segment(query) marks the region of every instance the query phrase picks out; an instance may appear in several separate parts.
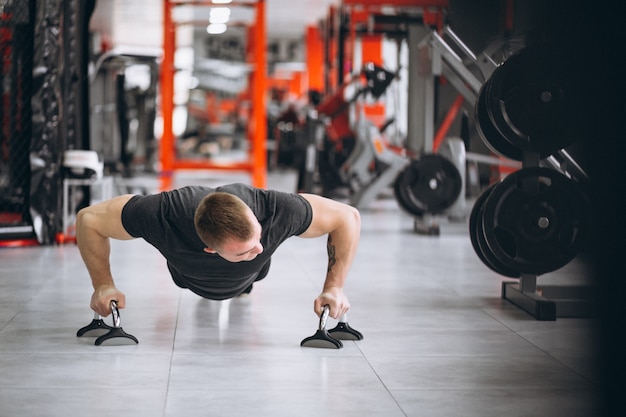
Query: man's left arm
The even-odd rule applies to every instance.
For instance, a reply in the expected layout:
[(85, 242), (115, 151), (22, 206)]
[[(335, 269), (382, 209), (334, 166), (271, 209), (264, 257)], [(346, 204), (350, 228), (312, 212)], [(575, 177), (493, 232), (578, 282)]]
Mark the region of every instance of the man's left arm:
[(360, 214), (356, 208), (327, 198), (312, 194), (301, 194), (311, 205), (313, 213), (312, 222), (306, 231), (298, 237), (313, 238), (328, 234), (327, 244), (328, 262), (327, 272), (322, 293), (314, 300), (314, 311), (320, 316), (324, 305), (330, 305), (330, 316), (338, 320), (351, 307), (343, 290), (347, 276), (357, 250), (360, 234)]

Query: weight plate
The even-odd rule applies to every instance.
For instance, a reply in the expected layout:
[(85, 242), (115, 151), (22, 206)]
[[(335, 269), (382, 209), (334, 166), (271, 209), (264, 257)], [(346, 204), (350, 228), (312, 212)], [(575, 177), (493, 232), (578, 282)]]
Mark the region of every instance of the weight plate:
[(494, 187), (484, 204), (482, 219), (483, 234), (491, 252), (510, 269), (524, 273), (540, 275), (560, 268), (568, 263), (577, 255), (589, 225), (589, 205), (578, 184), (555, 170), (539, 167), (523, 168), (510, 174)]
[(486, 242), (483, 232), (482, 220), (484, 204), (494, 186), (492, 185), (480, 194), (473, 205), (469, 219), (469, 233), (471, 242), (475, 252), (483, 263), (493, 271), (504, 276), (514, 278), (519, 278), (520, 274), (516, 271), (509, 268), (497, 258), (490, 250)]
[(571, 59), (564, 60), (563, 54), (548, 45), (534, 45), (525, 48), (513, 55), (495, 69), (489, 80), (485, 101), (492, 123), (508, 142), (523, 151), (539, 153), (544, 158), (570, 145), (580, 138), (581, 133), (576, 126), (581, 120), (575, 118), (583, 116), (577, 102), (580, 91), (578, 83), (572, 73)]
[(394, 182), (394, 195), (400, 207), (407, 212), (415, 216), (420, 216), (424, 214), (423, 212), (419, 212), (419, 208), (412, 205), (410, 199), (407, 195), (407, 190), (408, 188), (405, 183), (406, 177), (403, 170), (396, 178)]
[(398, 176), (394, 184), (395, 195), (400, 206), (411, 214), (419, 217), (426, 213), (437, 214), (442, 212), (454, 204), (460, 193), (462, 186), (462, 178), (456, 166), (449, 160), (439, 155), (433, 154), (423, 154), (419, 160), (413, 160)]
[(493, 152), (498, 155), (511, 159), (521, 161), (523, 156), (522, 150), (510, 143), (498, 130), (494, 125), (490, 117), (485, 98), (486, 92), (489, 87), (489, 81), (482, 86), (477, 99), (475, 107), (475, 117), (477, 130), (486, 146)]

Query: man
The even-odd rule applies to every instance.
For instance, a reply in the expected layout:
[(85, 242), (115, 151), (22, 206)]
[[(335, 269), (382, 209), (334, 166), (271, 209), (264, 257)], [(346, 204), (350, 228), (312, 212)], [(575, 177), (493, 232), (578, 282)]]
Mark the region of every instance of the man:
[(254, 282), (264, 278), (268, 273), (272, 253), (289, 237), (315, 238), (327, 234), (328, 267), (322, 291), (314, 301), (314, 311), (320, 316), (324, 305), (329, 305), (331, 317), (337, 319), (349, 309), (350, 305), (343, 289), (347, 275), (357, 249), (360, 233), (360, 215), (356, 209), (348, 205), (313, 194), (294, 194), (256, 188), (242, 184), (233, 184), (214, 188), (192, 186), (145, 196), (124, 195), (84, 208), (77, 213), (76, 226), (77, 244), (92, 281), (94, 292), (91, 299), (91, 308), (105, 318), (111, 313), (110, 302), (115, 299), (121, 309), (125, 307), (125, 295), (115, 287), (109, 262), (110, 250), (110, 238), (122, 240), (142, 238), (161, 252), (167, 260), (167, 265), (174, 281), (180, 288), (187, 288), (205, 298), (220, 300), (234, 297), (251, 291)]

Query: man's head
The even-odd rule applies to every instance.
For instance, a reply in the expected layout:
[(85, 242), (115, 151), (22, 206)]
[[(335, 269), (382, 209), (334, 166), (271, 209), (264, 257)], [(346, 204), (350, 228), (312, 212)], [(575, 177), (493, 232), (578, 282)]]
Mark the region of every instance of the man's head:
[(249, 261), (253, 259), (264, 250), (260, 242), (261, 236), (261, 227), (252, 210), (239, 198), (231, 194), (222, 192), (216, 192), (206, 196), (197, 207), (194, 218), (195, 227), (199, 237), (206, 245), (205, 251), (209, 253), (217, 253), (223, 258), (231, 262)]

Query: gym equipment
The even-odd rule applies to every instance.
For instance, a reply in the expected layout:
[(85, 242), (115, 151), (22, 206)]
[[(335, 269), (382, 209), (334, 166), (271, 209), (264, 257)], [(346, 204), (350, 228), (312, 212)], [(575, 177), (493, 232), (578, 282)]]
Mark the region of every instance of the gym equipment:
[(77, 337), (98, 337), (103, 335), (109, 332), (112, 328), (111, 326), (107, 325), (98, 313), (94, 313), (94, 317), (89, 325), (82, 328), (77, 331)]
[(473, 205), (469, 219), (469, 232), (472, 245), (477, 255), (485, 265), (495, 272), (506, 277), (517, 278), (521, 275), (519, 272), (509, 267), (499, 260), (490, 250), (485, 239), (482, 228), (482, 217), (484, 214), (484, 204), (495, 185), (495, 183), (482, 192), (478, 197)]
[(518, 161), (522, 160), (523, 151), (518, 148), (506, 140), (492, 123), (489, 114), (485, 99), (486, 91), (489, 83), (485, 83), (481, 89), (478, 96), (475, 107), (475, 117), (477, 130), (485, 145), (493, 152), (498, 155)]
[(537, 276), (557, 269), (571, 261), (577, 254), (584, 240), (591, 222), (588, 202), (578, 183), (564, 174), (553, 169), (542, 167), (527, 167), (510, 174), (503, 180), (490, 186), (477, 199), (472, 209), (469, 222), (469, 229), (472, 245), (479, 258), (492, 270), (504, 276), (519, 279), (515, 281), (502, 281), (502, 297), (532, 315), (538, 320), (554, 320), (558, 317), (593, 317), (597, 315), (596, 290), (593, 286), (585, 285), (564, 286), (560, 285), (537, 285)]
[(104, 163), (99, 160), (98, 152), (90, 150), (69, 150), (64, 152), (63, 165), (64, 169), (66, 172), (66, 176), (74, 178), (102, 178), (103, 174)]
[(380, 98), (385, 92), (397, 75), (377, 65), (372, 62), (368, 62), (363, 65), (362, 72), (366, 79), (367, 91), (376, 99)]
[(498, 39), (491, 44), (483, 52), (476, 54), (459, 38), (449, 26), (445, 26), (441, 31), (432, 29), (422, 40), (420, 31), (418, 27), (410, 25), (408, 38), (409, 62), (408, 74), (409, 80), (407, 141), (406, 145), (407, 149), (418, 154), (432, 152), (434, 148), (433, 139), (436, 128), (435, 123), (434, 107), (423, 103), (435, 103), (437, 91), (434, 87), (436, 80), (435, 76), (443, 76), (465, 100), (469, 105), (474, 105), (484, 80), (488, 79), (496, 68), (497, 64), (492, 57), (504, 44), (503, 39)]
[(408, 162), (407, 158), (389, 147), (383, 137), (384, 130), (394, 119), (389, 120), (381, 127), (377, 126), (366, 117), (364, 108), (358, 100), (364, 100), (367, 95), (371, 95), (376, 101), (386, 91), (395, 78), (395, 74), (372, 63), (365, 63), (361, 72), (366, 80), (365, 87), (355, 83), (356, 91), (350, 103), (348, 122), (355, 139), (354, 145), (350, 151), (349, 155), (343, 162), (339, 168), (339, 176), (344, 184), (348, 185), (351, 191), (350, 204), (359, 209), (367, 208), (371, 202), (375, 200), (381, 192), (391, 185), (398, 174)]
[(436, 151), (437, 155), (445, 158), (453, 164), (459, 173), (460, 183), (460, 188), (457, 197), (445, 211), (445, 214), (451, 219), (464, 219), (467, 215), (466, 201), (469, 173), (468, 168), (473, 163), (469, 160), (465, 142), (462, 138), (449, 136), (441, 141)]
[(317, 172), (312, 176), (318, 176), (322, 189), (322, 193), (327, 195), (349, 185), (340, 170), (345, 163), (353, 154), (358, 142), (351, 118), (351, 109), (358, 98), (366, 93), (368, 88), (362, 85), (360, 77), (355, 76), (343, 83), (337, 90), (330, 94), (316, 107), (313, 119), (307, 120), (314, 122), (314, 129), (322, 129), (321, 139), (317, 137), (321, 132), (315, 132), (311, 141), (315, 141), (317, 150)]
[(513, 159), (520, 160), (523, 152), (531, 152), (540, 154), (544, 158), (572, 144), (583, 137), (585, 130), (584, 103), (580, 103), (579, 82), (574, 76), (575, 72), (571, 70), (576, 64), (556, 47), (544, 43), (526, 47), (513, 55), (495, 69), (490, 79), (485, 83), (480, 94), (483, 103), (476, 106), (478, 124), (483, 140), (500, 153)]
[[(43, 194), (47, 202), (52, 199), (50, 193), (56, 191), (53, 180), (49, 189), (38, 190), (39, 179), (58, 178), (53, 174), (57, 171), (55, 161), (46, 166), (47, 159), (57, 148), (52, 136), (63, 129), (69, 122), (65, 116), (63, 126), (51, 123), (49, 130), (36, 130), (31, 126), (37, 121), (47, 121), (39, 111), (51, 112), (57, 109), (55, 95), (46, 101), (47, 106), (38, 106), (30, 103), (42, 103), (32, 98), (39, 88), (33, 48), (38, 42), (48, 38), (35, 36), (35, 16), (28, 2), (3, 2), (0, 14), (0, 54), (2, 61), (0, 68), (0, 84), (2, 88), (0, 103), (0, 118), (2, 127), (0, 133), (0, 246), (29, 246), (39, 244), (36, 233), (42, 229), (35, 230), (35, 221), (39, 214), (43, 212), (42, 207), (35, 205)], [(56, 61), (52, 60), (39, 67), (49, 74), (53, 73), (56, 79), (62, 80), (64, 73), (53, 71), (50, 65)], [(51, 49), (64, 50), (55, 46), (55, 42), (50, 42)], [(41, 166), (50, 169), (40, 171)], [(53, 16), (51, 21), (59, 22)], [(49, 225), (44, 222), (41, 226), (45, 227)], [(53, 199), (51, 206), (57, 204)], [(46, 146), (40, 146), (40, 140)], [(51, 55), (46, 52), (46, 58)]]
[(561, 149), (556, 153), (539, 162), (541, 166), (552, 168), (574, 180), (585, 187), (590, 185), (589, 177), (582, 167), (578, 163), (570, 154), (567, 150)]
[(343, 344), (341, 341), (330, 335), (326, 328), (326, 324), (329, 313), (329, 306), (325, 305), (320, 316), (319, 325), (318, 329), (315, 334), (302, 340), (300, 345), (303, 347), (328, 348), (335, 349), (343, 348)]
[(589, 177), (566, 149), (590, 133), (580, 85), (576, 77), (576, 56), (554, 45), (534, 44), (515, 53), (495, 69), (479, 91), (475, 105), (475, 117), (477, 129), (485, 145), (496, 154), (520, 163), (521, 167), (484, 191), (476, 201), (471, 213), (469, 225), (471, 241), (475, 251), (484, 264), (497, 273), (518, 280), (502, 282), (502, 297), (540, 320), (554, 320), (558, 317), (592, 317), (597, 315), (596, 290), (593, 286), (537, 285), (537, 276), (554, 271), (564, 266), (577, 256), (592, 224), (591, 208), (587, 196)]
[(116, 300), (111, 300), (111, 306), (113, 322), (113, 327), (106, 325), (98, 314), (96, 312), (94, 318), (90, 324), (78, 330), (77, 337), (92, 336), (97, 337), (94, 343), (96, 346), (105, 345), (127, 345), (138, 344), (138, 340), (136, 337), (125, 332), (121, 326), (121, 321)]
[(414, 160), (398, 175), (394, 184), (395, 195), (401, 207), (411, 214), (418, 217), (427, 213), (436, 214), (441, 213), (453, 204), (459, 196), (462, 186), (462, 180), (461, 175), (455, 165), (446, 158), (436, 154), (424, 154), (418, 159)]
[[(445, 215), (452, 219), (464, 218), (467, 212), (465, 208), (466, 172), (469, 166), (477, 174), (476, 162), (464, 146), (460, 147), (454, 139), (446, 136), (459, 108), (464, 102), (473, 106), (476, 102), (484, 80), (488, 79), (497, 67), (495, 57), (504, 46), (504, 39), (497, 39), (479, 54), (475, 54), (454, 32), (448, 25), (441, 30), (430, 30), (427, 35), (420, 40), (421, 32), (418, 27), (409, 26), (408, 30), (409, 58), (409, 85), (407, 139), (405, 145), (407, 152), (417, 156), (436, 153), (448, 159), (457, 169), (459, 176), (454, 175), (448, 179), (447, 187), (437, 188), (437, 193), (443, 193), (446, 189), (450, 193), (444, 200), (443, 208), (434, 213), (419, 208), (413, 212), (415, 208), (406, 195), (398, 191), (401, 179), (396, 182), (394, 189), (396, 196), (406, 201), (399, 202), (401, 207), (414, 215), (414, 231), (422, 234), (439, 235), (439, 226), (437, 216)], [(435, 133), (437, 127), (435, 113), (438, 91), (435, 87), (439, 76), (443, 76), (458, 93), (457, 99), (451, 107)], [(450, 197), (457, 186), (456, 181), (461, 183), (456, 199)], [(495, 159), (487, 163), (500, 164), (499, 160)], [(406, 168), (405, 175), (410, 175), (411, 168)], [(447, 137), (445, 141), (439, 143), (442, 137)], [(422, 103), (434, 103), (426, 107)]]
[(363, 336), (361, 332), (351, 327), (348, 323), (347, 318), (347, 314), (343, 314), (340, 319), (336, 326), (332, 329), (328, 330), (328, 333), (333, 337), (340, 340), (362, 340)]
[(349, 185), (352, 192), (349, 203), (359, 209), (365, 209), (388, 187), (393, 183), (399, 174), (409, 162), (407, 158), (389, 148), (383, 141), (379, 129), (370, 122), (362, 114), (356, 124), (356, 134), (357, 140), (350, 156), (340, 167), (340, 174), (343, 180)]
[(510, 269), (523, 273), (540, 275), (560, 268), (570, 262), (577, 254), (585, 237), (589, 221), (589, 205), (585, 196), (576, 183), (555, 170), (539, 167), (528, 167), (510, 174), (491, 190), (483, 205), (481, 220), (484, 237), (489, 250), (483, 253), (488, 256), (491, 254)]

